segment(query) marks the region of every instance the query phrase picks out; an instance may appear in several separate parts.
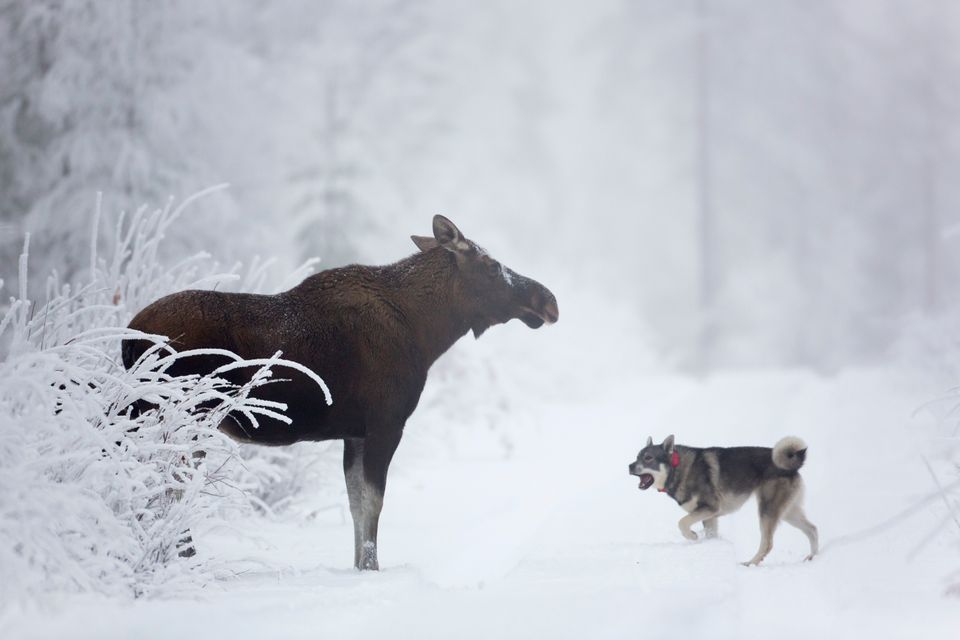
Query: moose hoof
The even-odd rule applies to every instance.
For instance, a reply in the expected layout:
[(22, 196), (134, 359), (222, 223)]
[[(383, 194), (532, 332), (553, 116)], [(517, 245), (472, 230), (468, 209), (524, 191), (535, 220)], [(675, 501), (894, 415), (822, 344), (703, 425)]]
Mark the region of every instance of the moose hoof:
[(357, 568), (362, 571), (377, 571), (379, 568), (376, 546), (371, 542), (363, 543), (361, 550), (361, 556)]
[(185, 531), (183, 536), (177, 543), (176, 547), (178, 556), (182, 558), (190, 558), (196, 556), (196, 550), (193, 543), (192, 536), (189, 531)]

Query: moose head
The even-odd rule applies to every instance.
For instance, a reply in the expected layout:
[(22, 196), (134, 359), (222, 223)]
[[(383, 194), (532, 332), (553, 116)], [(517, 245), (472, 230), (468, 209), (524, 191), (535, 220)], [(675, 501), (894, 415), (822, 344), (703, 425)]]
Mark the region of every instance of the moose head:
[(507, 322), (512, 319), (519, 319), (529, 327), (535, 329), (558, 320), (559, 313), (556, 298), (548, 289), (539, 283), (515, 272), (495, 259), (476, 243), (466, 238), (452, 221), (441, 215), (436, 215), (433, 220), (433, 237), (410, 236), (421, 251), (426, 252), (439, 248), (449, 253), (455, 262), (456, 270), (456, 284), (463, 309), (470, 322), (474, 334), (477, 338), (490, 326)]

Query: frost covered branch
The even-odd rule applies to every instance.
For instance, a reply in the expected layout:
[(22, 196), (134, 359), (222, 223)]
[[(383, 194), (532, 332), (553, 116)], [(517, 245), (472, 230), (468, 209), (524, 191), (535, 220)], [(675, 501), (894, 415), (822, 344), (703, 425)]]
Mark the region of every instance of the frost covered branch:
[[(175, 360), (192, 353), (173, 353), (163, 338), (125, 329), (132, 312), (167, 292), (241, 280), (237, 268), (221, 274), (205, 255), (194, 256), (164, 269), (157, 254), (165, 233), (190, 203), (213, 190), (208, 190), (178, 205), (152, 211), (143, 206), (127, 219), (122, 216), (105, 254), (97, 247), (99, 208), (95, 219), (89, 273), (80, 283), (61, 284), (54, 273), (47, 283), (48, 301), (40, 306), (27, 298), (28, 238), (21, 258), (19, 292), (11, 298), (0, 323), (3, 358), (0, 362), (0, 560), (0, 603), (54, 589), (140, 595), (201, 575), (208, 569), (203, 559), (178, 557), (178, 546), (192, 527), (221, 513), (228, 490), (247, 472), (239, 460), (237, 445), (216, 429), (226, 414), (242, 414), (256, 426), (258, 415), (284, 419), (285, 406), (250, 397), (255, 388), (281, 382), (271, 376), (274, 366), (303, 368), (276, 355), (255, 362), (238, 359), (207, 376), (174, 376), (167, 373)], [(120, 362), (120, 342), (133, 336), (155, 343), (128, 372)], [(245, 385), (232, 384), (222, 374), (236, 367), (252, 367), (255, 372)], [(257, 261), (245, 281), (264, 283), (266, 264)], [(130, 409), (140, 400), (152, 408), (138, 413)], [(329, 399), (326, 385), (310, 372)]]

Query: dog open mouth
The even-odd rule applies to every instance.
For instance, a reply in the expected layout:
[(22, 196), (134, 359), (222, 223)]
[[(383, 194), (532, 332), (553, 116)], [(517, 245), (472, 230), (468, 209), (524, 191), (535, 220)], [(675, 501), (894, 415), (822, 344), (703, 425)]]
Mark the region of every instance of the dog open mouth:
[(639, 489), (644, 490), (648, 489), (654, 484), (654, 477), (650, 474), (640, 474), (639, 477)]

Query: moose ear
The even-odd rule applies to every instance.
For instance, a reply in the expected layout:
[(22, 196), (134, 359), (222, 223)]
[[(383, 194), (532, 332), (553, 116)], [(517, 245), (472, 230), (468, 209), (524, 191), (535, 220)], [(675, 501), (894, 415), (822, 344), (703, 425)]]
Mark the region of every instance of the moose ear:
[(664, 440), (661, 446), (667, 453), (671, 453), (674, 448), (674, 435), (671, 434)]
[(411, 235), (411, 239), (421, 252), (426, 252), (440, 245), (435, 238), (431, 237)]
[(653, 445), (653, 442), (652, 437), (648, 436), (648, 438), (645, 447), (649, 447)]
[(433, 229), (435, 240), (439, 245), (452, 252), (465, 251), (469, 246), (467, 242), (460, 231), (453, 222), (444, 216), (439, 214), (434, 216), (433, 221)]

